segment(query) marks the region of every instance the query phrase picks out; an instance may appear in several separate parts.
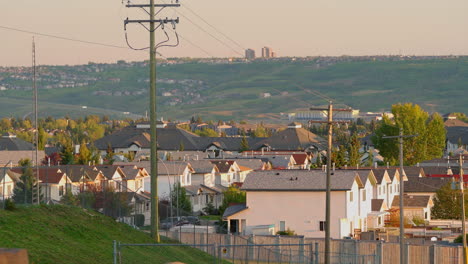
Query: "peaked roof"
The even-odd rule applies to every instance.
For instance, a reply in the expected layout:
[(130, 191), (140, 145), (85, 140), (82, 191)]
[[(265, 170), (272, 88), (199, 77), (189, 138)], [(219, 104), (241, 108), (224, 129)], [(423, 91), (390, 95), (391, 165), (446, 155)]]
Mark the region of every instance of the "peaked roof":
[(224, 173), (228, 173), (230, 169), (234, 164), (234, 161), (230, 160), (211, 160), (210, 162), (215, 165), (219, 170), (219, 172)]
[(372, 199), (371, 202), (371, 210), (375, 212), (380, 212), (384, 210), (384, 203), (385, 205), (384, 199)]
[(33, 150), (33, 144), (16, 137), (8, 136), (4, 136), (0, 137), (0, 151), (8, 150), (11, 151), (16, 151)]
[[(39, 174), (39, 180), (41, 183), (58, 184), (63, 177), (67, 175), (56, 168), (52, 168), (44, 167), (42, 168), (33, 168), (33, 172), (35, 175), (37, 171)], [(9, 171), (13, 172), (18, 175), (22, 175), (23, 171), (22, 172), (22, 168), (13, 168)]]
[(293, 150), (306, 149), (312, 147), (322, 150), (325, 149), (326, 144), (326, 140), (313, 133), (301, 127), (297, 127), (293, 128), (289, 126), (288, 128), (275, 134), (269, 138), (262, 141), (257, 145), (257, 149), (264, 145), (270, 146), (273, 150)]
[[(275, 171), (254, 171), (248, 174), (243, 184), (242, 189), (248, 191), (326, 191), (326, 173), (319, 171), (297, 170), (277, 170)], [(333, 191), (343, 191), (350, 190), (355, 181), (356, 181), (361, 188), (363, 185), (358, 175), (355, 171), (335, 171), (335, 172), (331, 179), (331, 187)]]
[(230, 216), (245, 210), (249, 208), (244, 204), (235, 204), (237, 205), (232, 205), (227, 208), (226, 209), (223, 214), (222, 218), (225, 219)]
[(207, 173), (211, 173), (212, 171), (215, 167), (215, 165), (208, 160), (192, 160), (187, 162), (193, 167), (194, 173), (204, 174)]
[(434, 193), (440, 189), (442, 187), (452, 181), (452, 178), (450, 177), (409, 177), (409, 181), (405, 182), (405, 186), (404, 189), (405, 193), (416, 193), (420, 192), (427, 193)]
[[(427, 207), (427, 206), (432, 204), (432, 200), (430, 196), (428, 195), (405, 195), (403, 201), (403, 206), (406, 207), (416, 207), (414, 208), (423, 207)], [(399, 195), (395, 195), (392, 203), (392, 207), (399, 207), (399, 203), (400, 197)]]

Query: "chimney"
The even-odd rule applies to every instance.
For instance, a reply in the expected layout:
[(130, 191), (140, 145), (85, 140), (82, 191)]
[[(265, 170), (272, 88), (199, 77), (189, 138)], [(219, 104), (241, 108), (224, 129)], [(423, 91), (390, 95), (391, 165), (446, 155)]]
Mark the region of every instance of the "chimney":
[(389, 162), (387, 162), (387, 169), (389, 169)]
[(378, 165), (376, 161), (374, 164), (375, 169), (376, 168), (377, 170)]

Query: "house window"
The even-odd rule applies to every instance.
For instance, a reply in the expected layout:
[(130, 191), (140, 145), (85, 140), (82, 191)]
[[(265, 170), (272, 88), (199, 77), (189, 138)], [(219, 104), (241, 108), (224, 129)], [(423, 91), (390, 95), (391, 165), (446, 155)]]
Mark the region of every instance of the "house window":
[(390, 186), (389, 189), (389, 194), (392, 194), (392, 186)]
[(366, 201), (366, 190), (364, 189), (362, 193), (362, 201)]
[(351, 190), (350, 195), (350, 202), (353, 202), (353, 193)]
[(321, 231), (325, 231), (325, 225), (326, 221), (320, 221), (319, 225), (320, 224), (319, 228), (320, 230)]
[(386, 191), (384, 190), (386, 190), (385, 187), (382, 187), (383, 194), (385, 194)]
[(380, 226), (382, 222), (382, 218), (380, 217), (378, 217), (378, 225)]
[(63, 196), (64, 192), (64, 186), (62, 185), (63, 186), (59, 186), (59, 196)]
[(281, 231), (285, 231), (286, 229), (285, 221), (280, 221), (280, 228), (279, 226), (280, 230)]
[(148, 201), (146, 204), (146, 211), (149, 211), (150, 209), (150, 204)]
[(428, 217), (428, 213), (426, 211), (424, 214), (424, 217), (427, 221)]

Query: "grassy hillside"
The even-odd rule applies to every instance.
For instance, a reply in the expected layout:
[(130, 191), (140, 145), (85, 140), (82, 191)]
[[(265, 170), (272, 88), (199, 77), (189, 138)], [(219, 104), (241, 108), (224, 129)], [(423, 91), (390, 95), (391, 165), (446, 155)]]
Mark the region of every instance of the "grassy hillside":
[[(158, 67), (158, 79), (184, 80), (188, 79), (200, 81), (204, 84), (196, 87), (179, 83), (158, 83), (158, 93), (173, 92), (172, 96), (158, 98), (158, 112), (166, 118), (187, 118), (197, 114), (210, 119), (277, 118), (281, 112), (291, 112), (297, 109), (327, 103), (307, 90), (313, 89), (337, 100), (337, 103), (342, 103), (364, 111), (389, 110), (392, 104), (400, 102), (411, 102), (419, 104), (429, 112), (468, 112), (468, 106), (461, 100), (453, 100), (463, 97), (468, 89), (468, 57), (459, 58), (442, 58), (393, 60), (381, 61), (370, 58), (326, 60), (320, 58), (308, 61), (256, 61), (249, 63), (215, 64), (192, 62)], [(106, 67), (101, 72), (79, 72), (77, 66), (54, 66), (46, 71), (78, 72), (77, 78), (91, 77), (100, 79), (87, 86), (74, 88), (44, 89), (40, 92), (39, 98), (42, 115), (79, 115), (92, 113), (118, 115), (125, 111), (143, 115), (148, 108), (147, 79), (147, 65), (137, 65), (121, 67), (115, 64)], [(14, 115), (30, 111), (30, 91), (10, 91), (0, 91), (0, 115)], [(101, 92), (129, 92), (126, 96), (104, 95), (95, 95)], [(78, 106), (87, 105), (88, 109), (75, 110), (68, 105)], [(261, 98), (260, 93), (271, 93), (271, 98)], [(113, 83), (110, 79), (119, 77), (119, 82)], [(193, 91), (197, 96), (188, 94)], [(134, 91), (144, 91), (139, 94)]]
[[(97, 213), (76, 208), (61, 206), (39, 206), (41, 207), (21, 208), (16, 211), (0, 211), (0, 247), (13, 248), (26, 248), (33, 263), (58, 263), (79, 264), (102, 263), (112, 263), (112, 248), (113, 239), (125, 243), (152, 243), (150, 237), (145, 233), (133, 229), (126, 225), (118, 223), (110, 218)], [(213, 258), (198, 250), (186, 247), (169, 247), (162, 250), (141, 247), (124, 250), (122, 256), (123, 263), (164, 263), (172, 261), (180, 261), (186, 263), (212, 263)]]

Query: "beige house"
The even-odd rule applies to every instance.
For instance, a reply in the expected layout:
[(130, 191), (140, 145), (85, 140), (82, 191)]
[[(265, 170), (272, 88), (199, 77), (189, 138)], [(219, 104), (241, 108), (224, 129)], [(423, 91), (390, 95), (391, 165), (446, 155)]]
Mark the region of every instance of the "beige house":
[(13, 191), (15, 187), (17, 182), (20, 181), (20, 176), (17, 175), (8, 170), (8, 171), (3, 170), (1, 175), (0, 173), (0, 199), (2, 200), (11, 198), (13, 195)]
[[(250, 234), (271, 234), (288, 229), (294, 230), (296, 234), (308, 237), (325, 237), (325, 192), (326, 174), (321, 171), (289, 170), (281, 171), (256, 171), (249, 174), (241, 188), (247, 192), (247, 201), (245, 205), (236, 205), (228, 208), (223, 215), (223, 219), (228, 222), (229, 231), (233, 233)], [(360, 215), (360, 207), (363, 193), (362, 191), (365, 186), (356, 171), (335, 171), (331, 184), (331, 209), (331, 237), (336, 238), (341, 238), (353, 235), (355, 230), (364, 227), (363, 222), (367, 217), (367, 211), (365, 215)], [(370, 192), (367, 199), (372, 198), (372, 188), (369, 187)]]
[[(416, 196), (412, 195), (405, 195), (403, 200), (404, 208), (404, 216), (410, 219), (417, 218), (429, 221), (431, 220), (431, 209), (434, 205), (432, 198), (428, 195), (420, 195)], [(395, 196), (392, 204), (392, 208), (397, 209), (399, 208), (399, 200), (400, 202), (399, 196)]]

